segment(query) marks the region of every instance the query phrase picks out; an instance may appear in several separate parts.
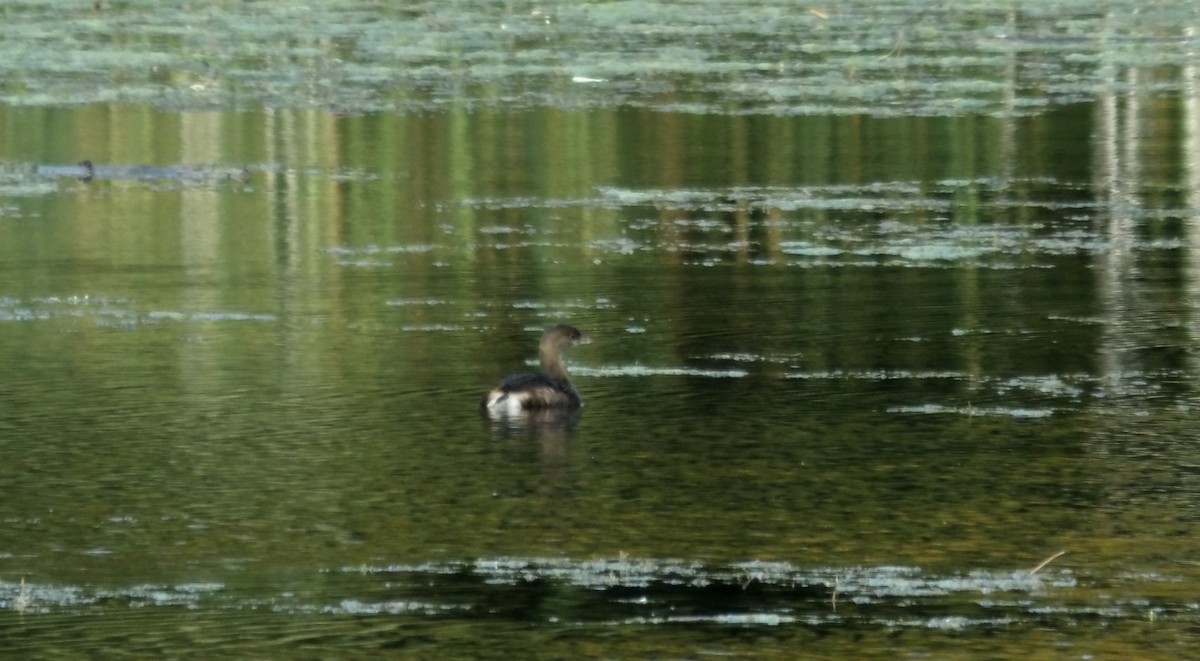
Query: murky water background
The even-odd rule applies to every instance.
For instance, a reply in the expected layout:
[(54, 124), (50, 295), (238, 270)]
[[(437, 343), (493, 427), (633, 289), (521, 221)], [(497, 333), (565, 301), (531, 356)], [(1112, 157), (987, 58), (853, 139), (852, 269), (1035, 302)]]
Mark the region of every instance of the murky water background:
[[(1187, 656), (1198, 642), (1197, 299), (1194, 237), (1200, 179), (1194, 6), (1045, 2), (1036, 7), (857, 3), (830, 8), (764, 3), (409, 4), (394, 10), (363, 3), (174, 5), (51, 1), (5, 5), (0, 56), (0, 646), (25, 656), (74, 658), (87, 653), (182, 657), (505, 657), (1116, 658)], [(587, 405), (579, 419), (496, 425), (476, 414), (477, 397), (502, 375), (531, 365), (540, 329), (565, 320), (596, 338), (568, 356)]]

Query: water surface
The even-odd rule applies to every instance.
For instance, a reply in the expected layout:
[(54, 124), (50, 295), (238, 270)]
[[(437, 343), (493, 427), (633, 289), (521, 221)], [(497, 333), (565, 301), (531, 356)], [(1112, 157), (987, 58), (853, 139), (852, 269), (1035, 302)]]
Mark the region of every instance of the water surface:
[[(0, 636), (14, 653), (55, 658), (117, 650), (133, 656), (306, 656), (884, 658), (1186, 656), (1197, 641), (1195, 275), (1191, 226), (1200, 188), (1191, 7), (1105, 11), (1065, 1), (1038, 9), (893, 3), (828, 10), (776, 5), (622, 3), (387, 10), (336, 2), (315, 17), (285, 3), (249, 9), (43, 2), (6, 9), (9, 54), (42, 53), (51, 20), (70, 27), (72, 42), (7, 77), (0, 117)], [(567, 357), (587, 404), (578, 418), (499, 425), (477, 415), (477, 397), (505, 373), (531, 368), (541, 330), (568, 321), (596, 338)]]

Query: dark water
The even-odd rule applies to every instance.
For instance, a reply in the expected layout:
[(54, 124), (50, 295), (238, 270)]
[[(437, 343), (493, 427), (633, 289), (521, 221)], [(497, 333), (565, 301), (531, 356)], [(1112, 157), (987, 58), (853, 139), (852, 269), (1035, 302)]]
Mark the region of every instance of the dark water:
[[(1186, 657), (1199, 641), (1196, 315), (1194, 239), (1200, 164), (1189, 7), (1103, 14), (1069, 2), (1034, 10), (873, 5), (831, 12), (762, 4), (517, 6), (460, 14), (416, 4), (407, 13), (347, 4), (317, 19), (277, 2), (270, 20), (316, 30), (267, 50), (263, 16), (191, 8), (192, 35), (176, 34), (181, 10), (104, 2), (100, 11), (52, 2), (8, 7), (7, 53), (40, 53), (36, 28), (67, 16), (81, 60), (52, 53), (8, 77), (0, 125), (0, 646), (22, 656), (329, 658), (417, 657), (1080, 658)], [(505, 373), (529, 369), (542, 328), (573, 322), (595, 339), (567, 356), (587, 406), (578, 418), (499, 423), (478, 416), (477, 397)], [(207, 34), (208, 63), (183, 57)], [(146, 40), (120, 40), (136, 24)]]

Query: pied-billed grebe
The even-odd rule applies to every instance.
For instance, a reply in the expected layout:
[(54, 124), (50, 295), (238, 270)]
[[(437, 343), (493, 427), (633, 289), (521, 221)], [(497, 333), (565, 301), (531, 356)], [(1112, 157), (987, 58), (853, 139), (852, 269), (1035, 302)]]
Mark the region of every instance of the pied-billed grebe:
[(581, 397), (571, 381), (562, 360), (562, 352), (572, 346), (589, 343), (590, 339), (572, 326), (561, 324), (548, 329), (542, 336), (539, 346), (540, 373), (526, 373), (510, 375), (483, 397), (482, 404), (485, 409), (492, 411), (516, 412), (533, 409), (574, 409), (582, 406)]

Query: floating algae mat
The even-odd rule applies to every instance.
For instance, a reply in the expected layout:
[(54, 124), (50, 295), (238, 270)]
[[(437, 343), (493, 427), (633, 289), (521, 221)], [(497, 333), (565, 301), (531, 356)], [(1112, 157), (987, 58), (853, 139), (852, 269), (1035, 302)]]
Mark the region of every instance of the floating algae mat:
[(698, 113), (863, 114), (894, 116), (1035, 112), (1049, 104), (1088, 99), (1100, 90), (1137, 89), (1157, 93), (1185, 85), (1162, 77), (1123, 77), (1123, 68), (1176, 67), (1193, 63), (1198, 38), (1187, 29), (1196, 25), (1200, 8), (1193, 3), (1092, 2), (1074, 0), (1040, 3), (963, 2), (953, 3), (853, 1), (820, 6), (781, 2), (604, 2), (582, 3), (409, 2), (393, 7), (362, 1), (311, 3), (168, 3), (128, 0), (111, 2), (21, 2), (5, 6), (0, 41), (0, 103), (19, 105), (139, 103), (180, 110), (268, 107), (311, 107), (354, 112), (436, 109), (451, 105), (588, 108), (622, 105)]
[[(899, 626), (961, 628), (1039, 620), (1050, 614), (1083, 614), (1097, 609), (1076, 603), (1077, 596), (1095, 588), (1096, 577), (1077, 577), (1071, 571), (986, 570), (940, 575), (905, 566), (803, 568), (780, 562), (747, 562), (726, 566), (708, 566), (695, 561), (618, 558), (575, 561), (567, 559), (499, 557), (466, 562), (353, 566), (321, 570), (323, 590), (245, 596), (238, 586), (219, 583), (147, 584), (123, 587), (70, 586), (0, 583), (0, 605), (27, 613), (83, 612), (121, 607), (185, 607), (202, 610), (233, 610), (264, 606), (279, 612), (357, 615), (401, 614), (436, 617), (469, 615), (482, 607), (499, 616), (535, 621), (540, 619), (606, 623), (614, 626), (635, 622), (697, 622), (770, 625), (803, 621), (813, 625), (855, 619)], [(1116, 599), (1104, 609), (1104, 618), (1141, 618), (1149, 609), (1161, 614), (1195, 612), (1196, 604)], [(1144, 576), (1119, 579), (1126, 586), (1173, 582), (1170, 576)], [(535, 587), (537, 594), (516, 598), (507, 609), (497, 595)], [(547, 601), (540, 614), (515, 607), (531, 600)], [(978, 616), (952, 617), (965, 603), (971, 603)], [(554, 609), (554, 593), (572, 594)]]

